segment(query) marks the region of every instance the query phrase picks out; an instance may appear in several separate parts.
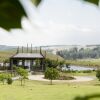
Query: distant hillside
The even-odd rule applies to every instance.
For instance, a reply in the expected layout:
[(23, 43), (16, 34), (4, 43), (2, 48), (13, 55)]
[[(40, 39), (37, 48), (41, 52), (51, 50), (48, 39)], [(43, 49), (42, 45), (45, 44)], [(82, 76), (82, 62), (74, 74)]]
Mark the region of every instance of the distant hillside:
[(17, 47), (16, 46), (12, 46), (0, 45), (0, 51), (7, 51), (12, 50), (16, 50)]
[[(43, 50), (60, 50), (74, 48), (74, 47), (81, 48), (91, 48), (100, 47), (100, 45), (49, 45), (45, 46), (41, 46)], [(10, 46), (4, 45), (0, 45), (0, 51), (14, 50), (17, 50), (18, 46)], [(39, 49), (40, 47), (39, 46), (35, 47), (37, 46), (33, 46), (34, 49)], [(26, 47), (25, 47), (23, 48), (28, 48)], [(21, 49), (21, 46), (20, 47)], [(30, 47), (29, 46), (29, 48), (30, 48)]]
[[(56, 55), (56, 52), (59, 51), (69, 49), (76, 47), (79, 49), (82, 48), (86, 49), (87, 48), (94, 49), (92, 48), (100, 47), (100, 45), (83, 45), (85, 46), (79, 45), (49, 45), (51, 46), (47, 45), (49, 46), (41, 46), (41, 47), (43, 51), (47, 51), (47, 58), (54, 59), (55, 60), (59, 59), (57, 60), (65, 60), (61, 57)], [(16, 53), (18, 47), (16, 46), (12, 46), (0, 45), (0, 61), (4, 61), (3, 60), (8, 58), (14, 54), (15, 53)], [(33, 51), (35, 52), (40, 50), (40, 49), (39, 45), (38, 47), (34, 47), (33, 45)], [(23, 47), (25, 52), (27, 52), (27, 47)], [(18, 51), (22, 52), (22, 48), (21, 45), (19, 48), (21, 49)], [(30, 46), (28, 51), (30, 52), (31, 48)]]

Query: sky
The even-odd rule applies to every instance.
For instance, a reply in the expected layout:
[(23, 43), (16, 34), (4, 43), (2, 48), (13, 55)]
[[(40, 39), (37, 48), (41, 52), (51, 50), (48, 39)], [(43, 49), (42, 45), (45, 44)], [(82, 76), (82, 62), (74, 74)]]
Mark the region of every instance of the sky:
[(0, 45), (20, 46), (26, 46), (28, 42), (29, 45), (33, 44), (33, 46), (37, 46), (56, 45), (85, 45), (90, 44), (88, 45), (95, 44), (100, 44), (100, 7), (98, 7), (92, 4), (88, 3), (82, 2), (82, 0), (43, 0), (43, 1), (39, 6), (37, 9), (29, 0), (20, 0), (20, 1), (24, 8), (28, 16), (27, 18), (23, 16), (21, 21), (22, 29), (11, 29), (9, 32), (2, 28), (0, 28)]

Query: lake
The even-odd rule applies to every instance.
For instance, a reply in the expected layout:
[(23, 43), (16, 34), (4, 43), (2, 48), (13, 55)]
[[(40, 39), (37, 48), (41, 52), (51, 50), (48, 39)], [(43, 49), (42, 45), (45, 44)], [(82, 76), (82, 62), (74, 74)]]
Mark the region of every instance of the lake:
[(62, 70), (70, 70), (68, 69), (75, 71), (81, 71), (92, 70), (96, 70), (96, 68), (85, 66), (87, 67), (83, 66), (70, 65), (70, 66), (67, 67), (69, 68), (63, 67)]

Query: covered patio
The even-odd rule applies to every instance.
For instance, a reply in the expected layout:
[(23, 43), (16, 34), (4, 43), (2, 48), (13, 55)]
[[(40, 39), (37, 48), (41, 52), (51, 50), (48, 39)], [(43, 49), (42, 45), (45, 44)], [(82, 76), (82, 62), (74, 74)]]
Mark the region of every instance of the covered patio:
[(11, 68), (12, 70), (14, 65), (20, 67), (24, 67), (24, 68), (29, 70), (30, 71), (36, 71), (34, 70), (39, 71), (44, 71), (45, 69), (45, 58), (42, 53), (17, 53), (11, 57), (10, 58), (10, 70)]

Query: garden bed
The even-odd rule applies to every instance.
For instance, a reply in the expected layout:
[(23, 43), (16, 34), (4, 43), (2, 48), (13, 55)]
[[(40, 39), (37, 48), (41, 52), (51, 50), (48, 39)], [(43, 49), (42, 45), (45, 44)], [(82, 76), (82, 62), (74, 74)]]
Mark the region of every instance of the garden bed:
[(71, 80), (76, 79), (74, 77), (65, 75), (61, 75), (56, 79), (61, 80)]

